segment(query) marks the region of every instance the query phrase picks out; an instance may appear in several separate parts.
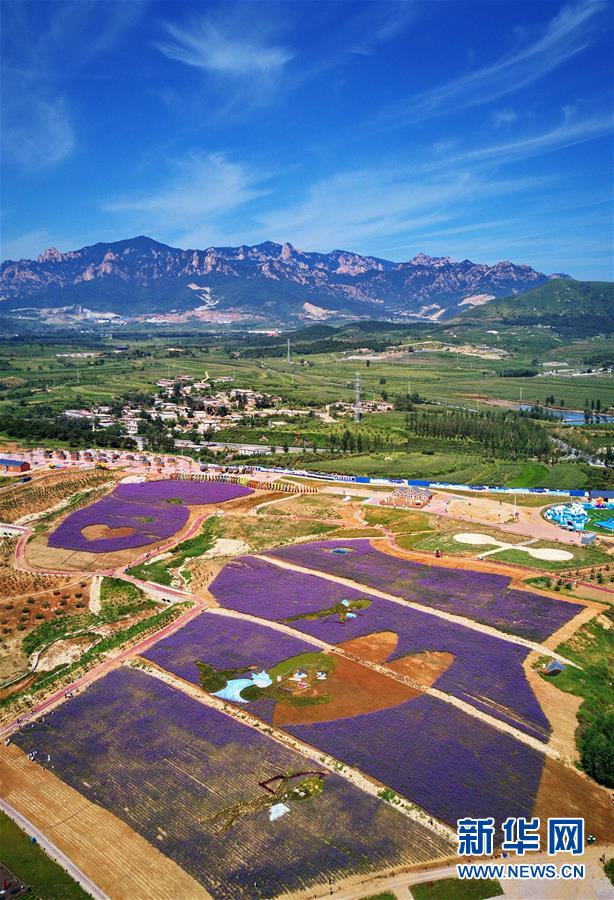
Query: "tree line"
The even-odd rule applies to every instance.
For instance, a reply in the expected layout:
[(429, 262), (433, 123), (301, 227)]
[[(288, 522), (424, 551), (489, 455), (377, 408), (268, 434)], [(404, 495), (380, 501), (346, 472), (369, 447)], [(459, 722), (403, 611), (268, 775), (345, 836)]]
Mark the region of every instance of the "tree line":
[(406, 418), (406, 427), (408, 439), (413, 436), (446, 439), (459, 439), (475, 443), (494, 454), (499, 454), (511, 459), (532, 457), (547, 458), (552, 454), (552, 447), (547, 434), (542, 428), (529, 418), (505, 411), (486, 410), (478, 412), (459, 410), (413, 411), (408, 412)]

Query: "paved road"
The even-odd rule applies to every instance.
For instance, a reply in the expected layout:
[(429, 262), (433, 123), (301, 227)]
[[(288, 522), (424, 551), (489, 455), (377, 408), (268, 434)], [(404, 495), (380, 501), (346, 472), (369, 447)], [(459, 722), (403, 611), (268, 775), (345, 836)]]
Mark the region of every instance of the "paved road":
[(54, 844), (26, 818), (4, 800), (0, 798), (0, 808), (24, 831), (30, 836), (36, 838), (37, 842), (53, 860), (59, 864), (89, 895), (97, 900), (109, 900), (108, 895), (101, 891), (95, 883), (90, 879)]

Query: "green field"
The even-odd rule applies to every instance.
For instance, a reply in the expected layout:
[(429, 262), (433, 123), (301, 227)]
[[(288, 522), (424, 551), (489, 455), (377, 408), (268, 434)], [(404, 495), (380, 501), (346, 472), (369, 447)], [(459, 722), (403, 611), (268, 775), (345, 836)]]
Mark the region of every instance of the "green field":
[(488, 879), (462, 880), (454, 878), (449, 878), (433, 882), (425, 882), (410, 886), (411, 893), (414, 900), (487, 900), (494, 897), (503, 895), (503, 890), (499, 881)]
[(36, 844), (32, 844), (31, 839), (4, 813), (0, 811), (0, 857), (13, 874), (31, 887), (33, 896), (42, 900), (86, 900), (90, 896), (75, 882)]
[[(115, 342), (103, 337), (75, 337), (69, 341), (0, 341), (0, 414), (40, 410), (42, 418), (69, 408), (108, 404), (135, 391), (141, 404), (158, 392), (157, 380), (182, 375), (212, 380), (231, 375), (233, 388), (248, 388), (281, 398), (281, 405), (305, 410), (304, 416), (290, 418), (281, 415), (279, 427), (246, 422), (218, 431), (215, 439), (259, 444), (262, 438), (279, 446), (329, 447), (347, 429), (364, 443), (350, 453), (300, 454), (286, 457), (289, 464), (342, 473), (417, 478), (510, 486), (564, 488), (607, 488), (608, 474), (583, 462), (511, 459), (500, 453), (496, 458), (472, 440), (407, 437), (404, 411), (365, 413), (359, 427), (354, 427), (350, 414), (337, 414), (335, 423), (321, 421), (312, 411), (332, 403), (353, 401), (355, 372), (360, 372), (362, 401), (393, 401), (398, 394), (417, 393), (435, 410), (445, 406), (483, 410), (498, 402), (508, 409), (519, 403), (544, 403), (551, 395), (563, 407), (582, 409), (587, 401), (604, 410), (614, 403), (614, 379), (608, 373), (582, 376), (548, 375), (544, 363), (565, 361), (570, 369), (608, 352), (608, 341), (598, 337), (562, 341), (554, 332), (516, 325), (493, 329), (480, 325), (376, 326), (363, 323), (340, 330), (333, 339), (319, 340), (318, 328), (296, 334), (291, 364), (279, 352), (280, 340), (235, 334), (216, 338), (209, 334), (172, 334), (168, 338), (124, 337), (129, 352), (114, 354)], [(591, 438), (584, 441), (584, 430), (544, 421), (543, 427), (584, 450), (593, 452), (607, 445), (612, 429), (589, 425)], [(488, 344), (509, 355), (505, 358), (492, 359), (442, 350), (442, 341), (451, 346)], [(404, 347), (408, 352), (374, 353), (371, 358), (348, 359), (349, 350), (367, 345)], [(93, 349), (102, 355), (96, 360), (68, 360), (55, 354)], [(501, 377), (509, 369), (544, 372), (540, 377)], [(50, 446), (67, 446), (67, 441), (51, 437), (43, 442)], [(182, 353), (169, 353), (169, 345), (183, 349)], [(41, 445), (39, 437), (30, 444)]]

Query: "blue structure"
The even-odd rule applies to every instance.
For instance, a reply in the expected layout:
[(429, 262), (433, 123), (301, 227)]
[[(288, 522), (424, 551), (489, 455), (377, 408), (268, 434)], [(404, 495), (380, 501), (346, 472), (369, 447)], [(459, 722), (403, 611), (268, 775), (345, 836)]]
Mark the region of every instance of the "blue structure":
[(555, 524), (567, 529), (567, 530), (580, 532), (584, 530), (585, 526), (589, 520), (589, 516), (585, 510), (584, 506), (578, 503), (571, 503), (567, 504), (560, 504), (552, 507), (545, 512), (544, 517)]

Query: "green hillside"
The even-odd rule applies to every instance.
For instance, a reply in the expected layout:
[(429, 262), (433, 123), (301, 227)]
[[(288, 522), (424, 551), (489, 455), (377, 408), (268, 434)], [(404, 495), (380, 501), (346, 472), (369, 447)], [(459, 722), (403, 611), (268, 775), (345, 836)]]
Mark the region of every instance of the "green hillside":
[(468, 310), (459, 319), (464, 322), (475, 321), (492, 321), (523, 325), (538, 324), (551, 326), (559, 330), (585, 334), (610, 333), (614, 328), (614, 283), (581, 281), (570, 279), (554, 279), (526, 293), (493, 300), (482, 306)]

